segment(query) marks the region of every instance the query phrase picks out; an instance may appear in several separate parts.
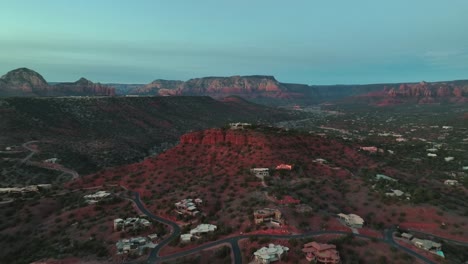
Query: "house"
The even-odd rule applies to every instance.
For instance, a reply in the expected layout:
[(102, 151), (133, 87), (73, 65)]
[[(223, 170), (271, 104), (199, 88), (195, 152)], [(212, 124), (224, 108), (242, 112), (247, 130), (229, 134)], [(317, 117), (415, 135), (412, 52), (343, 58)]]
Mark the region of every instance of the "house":
[(442, 126), (442, 129), (453, 129), (453, 127), (451, 126)]
[(252, 173), (257, 177), (261, 179), (264, 179), (264, 177), (269, 176), (269, 169), (267, 168), (253, 168), (249, 171)]
[(268, 223), (272, 223), (278, 225), (280, 225), (284, 223), (281, 212), (277, 209), (263, 208), (265, 209), (261, 209), (254, 211), (254, 220), (255, 224)]
[(239, 123), (229, 123), (230, 129), (236, 130), (248, 128), (252, 126), (252, 124), (248, 123), (241, 123), (237, 122)]
[(446, 162), (453, 161), (454, 159), (454, 157), (446, 157), (444, 158)]
[(384, 194), (387, 196), (394, 196), (399, 197), (403, 195), (404, 193), (403, 191), (399, 190), (393, 190), (392, 188), (391, 192), (388, 192)]
[(49, 163), (54, 164), (56, 163), (58, 159), (56, 158), (52, 158), (44, 160), (45, 163)]
[(378, 180), (384, 180), (397, 182), (397, 180), (388, 176), (387, 176), (383, 174), (376, 174), (376, 175), (375, 179)]
[(413, 237), (413, 235), (409, 233), (403, 233), (402, 232), (401, 237), (406, 239), (408, 240), (411, 240)]
[(192, 234), (181, 234), (180, 238), (182, 242), (190, 242), (192, 238)]
[(125, 220), (120, 218), (118, 218), (114, 220), (114, 231), (119, 231), (121, 230), (126, 231), (133, 230), (137, 230), (150, 227), (151, 223), (146, 219), (142, 218), (126, 218)]
[(270, 263), (276, 261), (281, 260), (282, 256), (288, 252), (290, 248), (279, 245), (269, 244), (268, 247), (263, 247), (255, 252), (254, 253), (255, 263), (269, 264)]
[(464, 166), (463, 165), (462, 170), (468, 170), (468, 166)]
[(430, 157), (437, 157), (437, 154), (432, 153), (428, 153), (427, 156)]
[(153, 241), (158, 238), (158, 235), (156, 234), (150, 234), (147, 236), (149, 240)]
[(345, 224), (353, 228), (360, 228), (363, 226), (364, 222), (364, 220), (359, 216), (355, 214), (345, 214), (341, 213), (337, 215), (340, 219), (344, 220)]
[(311, 262), (312, 260), (316, 263), (327, 264), (336, 264), (340, 263), (340, 257), (335, 245), (329, 244), (321, 244), (316, 242), (312, 242), (304, 245), (304, 247), (301, 251), (305, 253), (307, 261)]
[(214, 232), (217, 228), (217, 226), (216, 225), (208, 224), (200, 224), (195, 228), (190, 231), (190, 234), (194, 235), (198, 235), (205, 234), (209, 232)]
[(274, 169), (279, 170), (292, 170), (292, 165), (286, 164), (281, 164), (275, 167), (277, 168)]
[(192, 199), (184, 199), (176, 203), (175, 204), (177, 214), (194, 216), (199, 215), (200, 211), (198, 211), (197, 206), (198, 205), (202, 203), (202, 200), (198, 198), (196, 198), (195, 201)]
[(84, 198), (88, 204), (92, 204), (97, 203), (97, 202), (105, 199), (112, 195), (111, 194), (111, 193), (104, 191), (99, 191), (93, 194), (85, 195)]
[(446, 185), (453, 186), (457, 186), (459, 184), (457, 180), (453, 180), (447, 179), (449, 180), (445, 180), (444, 183)]
[(200, 224), (195, 228), (191, 230), (190, 231), (189, 233), (185, 234), (181, 234), (181, 236), (180, 237), (182, 242), (188, 242), (192, 240), (193, 238), (197, 238), (201, 235), (206, 234), (209, 232), (214, 232), (217, 228), (217, 226), (210, 224)]
[(369, 146), (371, 147), (360, 147), (360, 150), (362, 150), (372, 153), (376, 153), (378, 150), (378, 148), (374, 146)]
[(122, 254), (137, 253), (138, 255), (142, 255), (143, 253), (144, 248), (154, 248), (156, 245), (150, 242), (147, 238), (143, 237), (134, 237), (136, 238), (125, 239), (119, 240), (116, 244), (117, 250), (117, 254)]
[(441, 250), (441, 246), (443, 246), (439, 243), (437, 243), (430, 240), (415, 238), (414, 237), (411, 241), (414, 245), (425, 250), (430, 251), (436, 251)]
[(435, 148), (431, 148), (426, 150), (428, 152), (436, 152), (439, 150)]

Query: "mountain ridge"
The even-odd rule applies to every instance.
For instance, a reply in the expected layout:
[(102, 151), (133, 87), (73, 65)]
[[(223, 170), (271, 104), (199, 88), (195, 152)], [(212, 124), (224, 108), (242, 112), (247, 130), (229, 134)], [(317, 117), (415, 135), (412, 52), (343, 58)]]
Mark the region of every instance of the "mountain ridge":
[(103, 84), (91, 82), (83, 77), (74, 82), (68, 82), (49, 84), (42, 75), (33, 70), (23, 67), (8, 72), (0, 78), (0, 97), (7, 97), (18, 96), (22, 97), (49, 96), (111, 96), (115, 95), (115, 88)]

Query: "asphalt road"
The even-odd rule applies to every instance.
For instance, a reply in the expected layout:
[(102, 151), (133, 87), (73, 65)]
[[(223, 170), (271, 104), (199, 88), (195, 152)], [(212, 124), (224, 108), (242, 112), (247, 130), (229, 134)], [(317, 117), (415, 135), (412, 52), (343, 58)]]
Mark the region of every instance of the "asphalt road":
[[(232, 251), (233, 263), (238, 264), (242, 264), (242, 255), (239, 246), (239, 240), (253, 237), (279, 239), (299, 239), (308, 238), (320, 235), (338, 234), (339, 235), (347, 235), (352, 233), (340, 231), (318, 231), (292, 235), (269, 235), (265, 234), (257, 235), (242, 235), (230, 237), (207, 243), (197, 247), (163, 257), (159, 256), (160, 250), (173, 240), (177, 238), (181, 233), (181, 229), (176, 223), (157, 216), (148, 211), (142, 203), (138, 192), (133, 192), (135, 198), (131, 199), (141, 211), (143, 213), (150, 218), (167, 225), (171, 227), (171, 234), (160, 243), (151, 251), (146, 263), (156, 263), (162, 261), (183, 257), (208, 249), (220, 246), (224, 244), (230, 244)], [(376, 239), (379, 241), (387, 244), (403, 251), (427, 264), (437, 264), (429, 259), (408, 248), (402, 246), (394, 241), (393, 236), (394, 228), (384, 230), (384, 239)], [(352, 234), (356, 237), (371, 239), (375, 239), (376, 238), (360, 234)]]

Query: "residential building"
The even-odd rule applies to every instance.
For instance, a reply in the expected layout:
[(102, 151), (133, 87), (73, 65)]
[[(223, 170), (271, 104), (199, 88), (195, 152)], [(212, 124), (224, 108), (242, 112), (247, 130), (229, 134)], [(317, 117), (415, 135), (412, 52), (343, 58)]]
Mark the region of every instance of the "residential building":
[(112, 195), (111, 194), (110, 192), (103, 191), (99, 191), (93, 194), (85, 195), (84, 198), (88, 204), (92, 204), (97, 203), (97, 202), (107, 198)]
[(157, 245), (152, 243), (146, 238), (144, 237), (133, 237), (135, 238), (125, 239), (119, 240), (116, 244), (117, 250), (117, 254), (125, 254), (134, 253), (140, 255), (143, 253), (144, 248), (153, 248)]
[(204, 234), (210, 232), (214, 232), (217, 228), (217, 226), (216, 225), (208, 224), (200, 224), (195, 228), (190, 231), (190, 234), (195, 235), (199, 235)]
[(198, 204), (199, 206), (202, 202), (202, 199), (196, 198), (195, 200), (193, 199), (184, 199), (176, 203), (175, 202), (176, 212), (182, 215), (186, 215), (195, 216), (199, 214), (200, 212), (197, 207)]
[(455, 160), (454, 159), (454, 157), (445, 157), (444, 160), (447, 162)]
[(254, 211), (254, 220), (255, 224), (268, 223), (272, 223), (277, 225), (281, 225), (285, 222), (282, 218), (282, 214), (281, 213), (278, 209), (264, 208), (265, 209), (261, 209)]
[(189, 233), (185, 234), (181, 234), (181, 241), (186, 242), (188, 242), (192, 240), (192, 238), (197, 238), (201, 235), (206, 234), (210, 232), (214, 232), (217, 228), (217, 226), (210, 224), (200, 224), (195, 228), (191, 230), (190, 231)]
[(329, 244), (322, 244), (315, 242), (304, 244), (304, 248), (301, 250), (305, 253), (307, 261), (315, 261), (316, 263), (327, 264), (336, 264), (340, 263), (340, 257), (335, 245)]
[(436, 251), (441, 250), (441, 246), (443, 246), (439, 243), (434, 242), (430, 240), (424, 239), (414, 238), (411, 240), (412, 244), (413, 244), (418, 247), (428, 251)]
[(187, 242), (191, 241), (191, 240), (193, 236), (192, 234), (181, 234), (180, 238), (182, 242)]
[(151, 223), (146, 219), (142, 218), (126, 218), (125, 220), (120, 218), (118, 218), (114, 220), (114, 231), (119, 231), (121, 230), (126, 231), (133, 230), (137, 230), (150, 227)]
[(261, 179), (265, 179), (263, 178), (269, 176), (269, 168), (252, 168), (250, 171), (257, 177)]
[(235, 130), (248, 128), (252, 126), (252, 124), (248, 123), (241, 123), (237, 122), (239, 123), (229, 123), (230, 129), (234, 129)]
[(432, 153), (428, 153), (427, 156), (430, 157), (437, 157), (437, 154)]
[(277, 168), (274, 169), (279, 170), (292, 170), (292, 165), (286, 164), (281, 164), (275, 167)]
[(403, 191), (399, 190), (393, 190), (392, 188), (391, 192), (388, 192), (384, 194), (387, 196), (394, 196), (399, 197), (403, 195), (404, 193)]
[(445, 180), (444, 183), (446, 185), (452, 186), (456, 186), (460, 183), (456, 180), (452, 180), (448, 179), (449, 180)]
[(56, 158), (52, 158), (44, 160), (45, 163), (49, 163), (54, 164), (56, 163), (58, 159)]
[(258, 263), (264, 264), (268, 264), (275, 261), (281, 260), (281, 259), (285, 253), (286, 254), (289, 250), (289, 248), (284, 246), (280, 245), (269, 244), (268, 247), (263, 247), (255, 252), (254, 253), (255, 262)]
[(413, 235), (409, 233), (403, 233), (402, 232), (401, 237), (406, 239), (408, 240), (411, 240), (413, 237)]
[(396, 182), (397, 180), (391, 177), (387, 176), (383, 174), (376, 174), (376, 175), (375, 179), (378, 180), (383, 180), (392, 181)]
[(364, 220), (359, 216), (355, 214), (346, 214), (340, 213), (338, 215), (340, 219), (344, 220), (345, 224), (353, 228), (361, 228), (364, 224)]

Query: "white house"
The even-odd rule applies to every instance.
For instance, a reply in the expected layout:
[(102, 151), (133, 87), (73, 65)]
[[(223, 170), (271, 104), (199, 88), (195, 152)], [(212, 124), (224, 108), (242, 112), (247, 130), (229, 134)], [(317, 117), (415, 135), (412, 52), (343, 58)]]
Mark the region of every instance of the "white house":
[(289, 248), (284, 246), (280, 245), (269, 244), (268, 247), (263, 247), (255, 252), (254, 254), (255, 260), (257, 263), (268, 264), (272, 262), (277, 261), (281, 259), (283, 255), (289, 251)]
[(360, 228), (363, 226), (364, 222), (364, 220), (359, 216), (355, 214), (346, 214), (341, 213), (337, 215), (340, 217), (339, 218), (345, 221), (346, 225), (347, 225), (354, 228)]
[(456, 186), (459, 184), (457, 180), (452, 180), (448, 179), (450, 180), (445, 180), (444, 183), (445, 185)]

